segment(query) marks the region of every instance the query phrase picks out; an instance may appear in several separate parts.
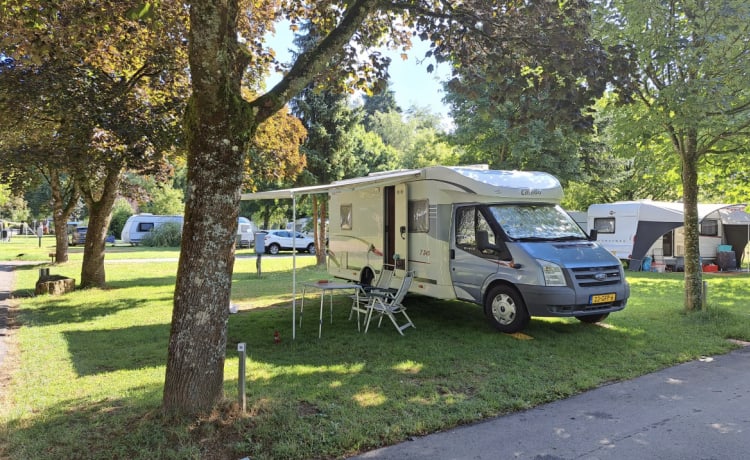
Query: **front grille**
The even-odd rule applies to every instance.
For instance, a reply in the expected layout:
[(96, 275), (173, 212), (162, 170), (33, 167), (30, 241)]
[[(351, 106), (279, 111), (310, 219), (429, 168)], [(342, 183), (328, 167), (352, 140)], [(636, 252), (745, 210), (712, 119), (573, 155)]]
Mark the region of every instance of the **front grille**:
[(611, 285), (615, 285), (622, 282), (620, 267), (619, 265), (611, 265), (609, 266), (572, 268), (571, 271), (576, 285), (582, 287), (594, 287)]

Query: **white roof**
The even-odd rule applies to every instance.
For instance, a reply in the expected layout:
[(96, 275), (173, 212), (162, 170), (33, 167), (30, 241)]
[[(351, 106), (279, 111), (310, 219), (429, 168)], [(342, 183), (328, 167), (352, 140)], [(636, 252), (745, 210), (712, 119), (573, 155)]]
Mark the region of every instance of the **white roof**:
[[(594, 204), (589, 207), (589, 215), (600, 215), (595, 211), (623, 209), (627, 209), (638, 215), (640, 221), (669, 222), (684, 222), (684, 203), (646, 200), (636, 200), (634, 201), (621, 201), (605, 204)], [(700, 221), (708, 217), (719, 219), (724, 223), (750, 224), (750, 216), (746, 213), (744, 204), (698, 204), (698, 217)]]

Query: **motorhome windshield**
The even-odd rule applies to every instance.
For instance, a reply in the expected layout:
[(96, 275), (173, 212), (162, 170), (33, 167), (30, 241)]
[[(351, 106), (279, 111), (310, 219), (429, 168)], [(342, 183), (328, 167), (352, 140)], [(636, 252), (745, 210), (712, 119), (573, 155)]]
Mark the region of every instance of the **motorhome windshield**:
[(558, 206), (552, 205), (525, 205), (521, 204), (513, 205), (498, 204), (489, 206), (488, 208), (508, 237), (517, 241), (558, 241), (587, 239), (586, 235), (570, 216)]

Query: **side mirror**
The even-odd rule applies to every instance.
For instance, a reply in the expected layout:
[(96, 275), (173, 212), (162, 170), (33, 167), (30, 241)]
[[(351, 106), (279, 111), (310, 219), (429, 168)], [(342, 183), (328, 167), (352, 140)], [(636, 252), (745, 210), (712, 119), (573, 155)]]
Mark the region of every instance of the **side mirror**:
[(479, 251), (483, 251), (487, 249), (495, 249), (494, 245), (490, 245), (489, 240), (488, 231), (477, 231), (477, 248)]
[(596, 229), (592, 229), (589, 234), (589, 240), (592, 241), (596, 241), (597, 239), (598, 233)]

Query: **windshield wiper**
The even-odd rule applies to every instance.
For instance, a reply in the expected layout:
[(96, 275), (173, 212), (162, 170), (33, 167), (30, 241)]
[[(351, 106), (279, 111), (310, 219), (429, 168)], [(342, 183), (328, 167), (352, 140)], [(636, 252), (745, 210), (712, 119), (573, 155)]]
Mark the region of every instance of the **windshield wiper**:
[(544, 237), (527, 236), (525, 237), (518, 237), (514, 238), (515, 241), (524, 242), (548, 241), (551, 239)]
[(568, 236), (558, 237), (549, 239), (552, 241), (570, 241), (587, 240), (587, 238), (582, 236), (576, 236), (570, 235)]
[(567, 235), (569, 236), (553, 237), (544, 237), (532, 236), (520, 237), (514, 238), (514, 241), (527, 242), (532, 242), (547, 241), (554, 242), (573, 241), (586, 240), (588, 239), (582, 236), (577, 236)]

